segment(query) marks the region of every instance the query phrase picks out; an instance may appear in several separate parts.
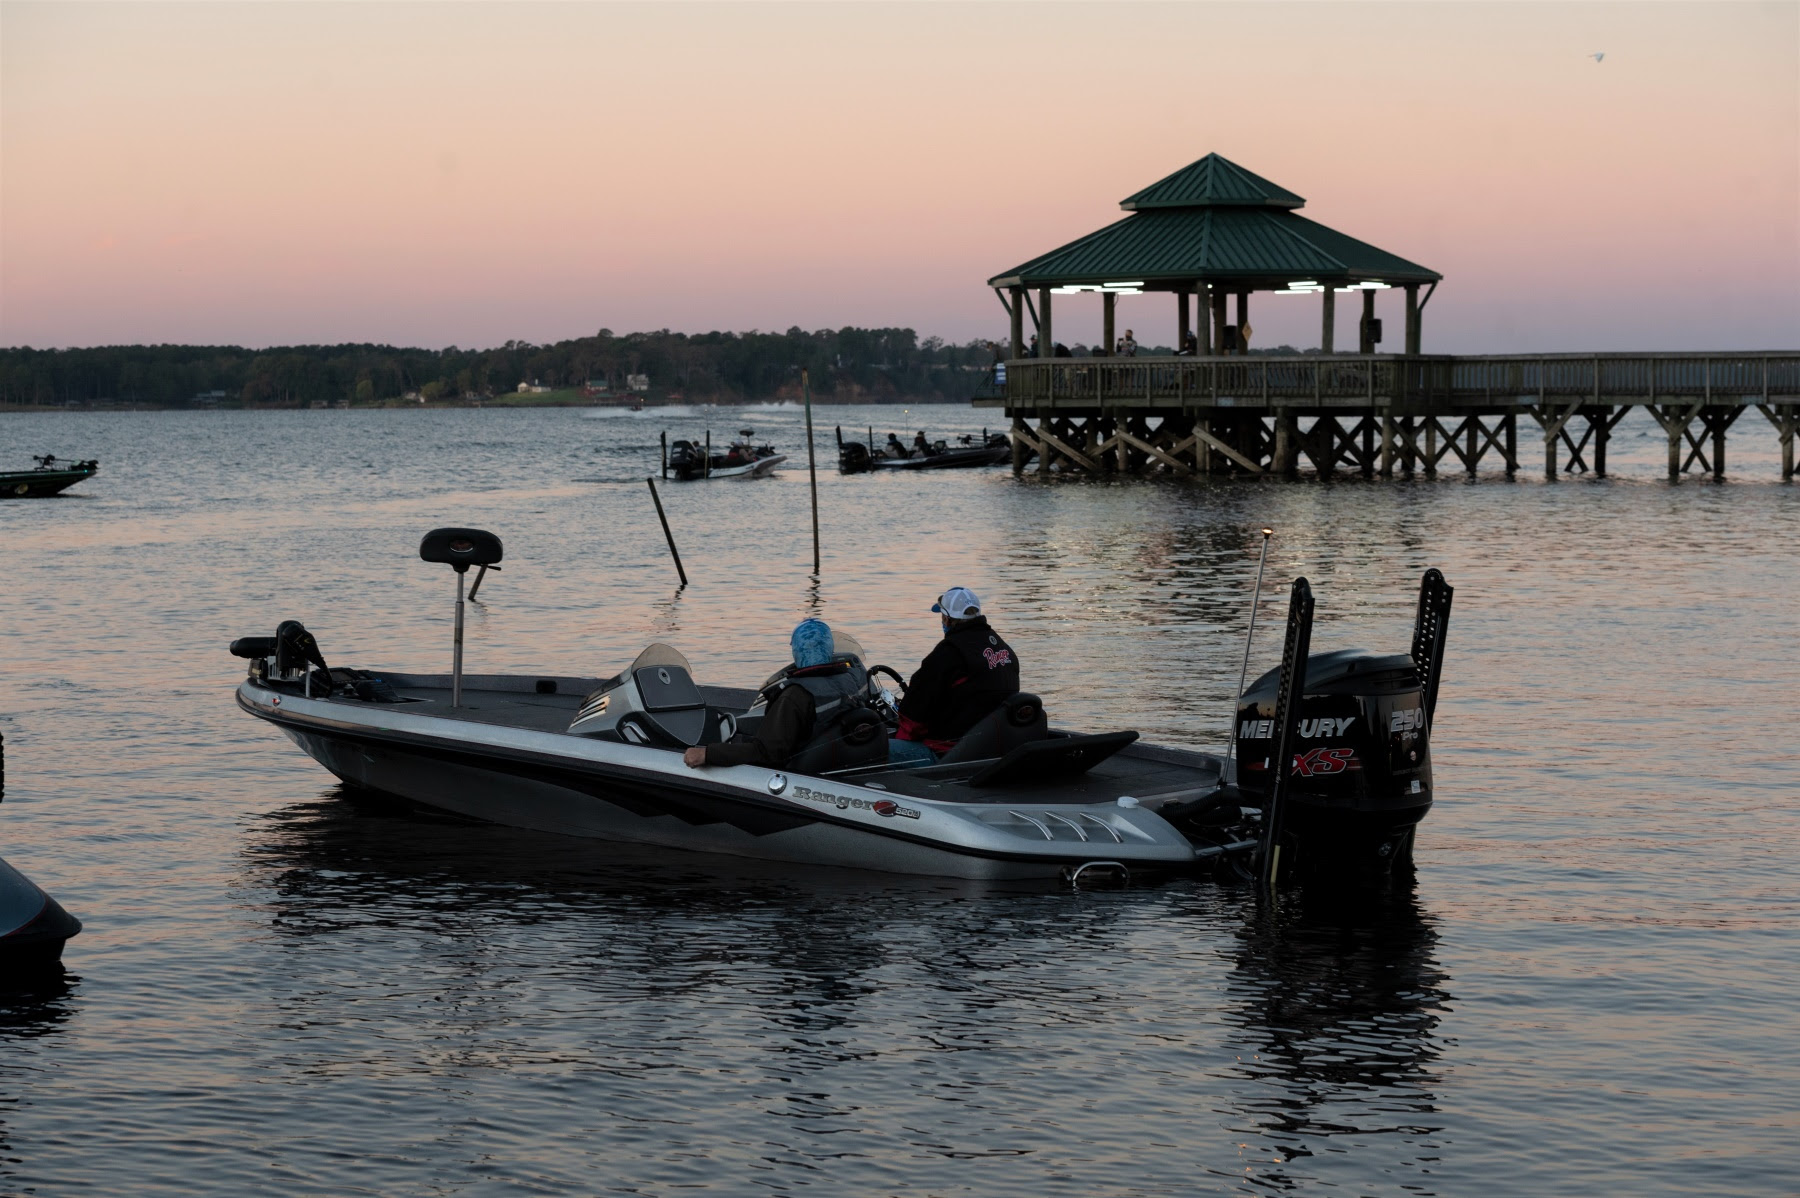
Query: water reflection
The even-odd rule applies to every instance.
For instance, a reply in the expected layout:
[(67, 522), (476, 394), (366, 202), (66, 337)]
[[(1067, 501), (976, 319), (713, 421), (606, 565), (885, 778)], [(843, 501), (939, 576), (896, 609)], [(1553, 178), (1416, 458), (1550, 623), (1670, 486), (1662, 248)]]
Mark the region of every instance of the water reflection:
[[(1239, 1028), (1239, 1074), (1254, 1084), (1241, 1130), (1268, 1138), (1288, 1161), (1323, 1150), (1325, 1137), (1396, 1136), (1409, 1147), (1392, 1158), (1397, 1165), (1409, 1160), (1425, 1175), (1439, 1150), (1433, 1138), (1443, 1126), (1436, 1099), (1439, 1021), (1450, 1008), (1449, 977), (1436, 959), (1438, 932), (1408, 879), (1385, 890), (1301, 894), (1244, 922), (1237, 934), (1228, 1022)], [(1287, 1188), (1288, 1177), (1276, 1171), (1263, 1179), (1274, 1188)]]
[(74, 1013), (73, 997), (80, 979), (58, 963), (45, 966), (35, 966), (0, 978), (0, 1042), (43, 1037), (58, 1032)]

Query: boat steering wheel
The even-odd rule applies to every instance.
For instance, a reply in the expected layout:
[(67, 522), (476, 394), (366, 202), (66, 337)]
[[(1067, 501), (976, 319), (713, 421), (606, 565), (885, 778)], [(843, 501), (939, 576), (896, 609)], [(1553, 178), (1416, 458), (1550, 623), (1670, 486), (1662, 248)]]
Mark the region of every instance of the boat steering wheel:
[[(900, 700), (904, 698), (906, 687), (904, 679), (889, 666), (877, 664), (866, 668), (874, 698), (877, 704), (887, 709), (883, 714), (889, 718), (889, 722), (897, 724), (899, 718), (898, 709)], [(884, 675), (893, 682), (893, 689), (882, 684), (878, 679)]]
[(877, 664), (867, 668), (867, 672), (872, 681), (879, 675), (884, 675), (892, 680), (900, 696), (904, 697), (906, 690), (905, 680), (893, 669), (887, 665)]

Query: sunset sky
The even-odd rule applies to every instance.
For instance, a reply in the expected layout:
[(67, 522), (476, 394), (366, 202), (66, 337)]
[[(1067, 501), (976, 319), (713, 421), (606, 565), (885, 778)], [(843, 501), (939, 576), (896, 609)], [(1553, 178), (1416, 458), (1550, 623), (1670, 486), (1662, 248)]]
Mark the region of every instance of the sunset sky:
[[(1308, 198), (1304, 214), (1444, 273), (1424, 320), (1425, 349), (1442, 352), (1769, 348), (1800, 346), (1800, 4), (294, 4), (0, 3), (0, 345), (165, 342), (260, 345), (352, 341), (467, 347), (666, 327), (682, 331), (899, 324), (955, 340), (1005, 335), (1005, 317), (985, 278), (1117, 218), (1120, 198), (1212, 150)], [(1318, 299), (1257, 296), (1252, 313), (1259, 343), (1317, 344)], [(1148, 295), (1121, 300), (1121, 320), (1148, 342), (1173, 337), (1173, 302)], [(1097, 333), (1099, 301), (1085, 296), (1058, 307), (1058, 337), (1085, 341)]]

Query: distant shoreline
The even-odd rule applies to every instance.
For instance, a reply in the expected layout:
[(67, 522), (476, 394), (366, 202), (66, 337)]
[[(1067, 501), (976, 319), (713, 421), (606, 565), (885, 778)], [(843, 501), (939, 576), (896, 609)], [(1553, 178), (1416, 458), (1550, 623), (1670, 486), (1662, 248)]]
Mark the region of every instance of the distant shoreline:
[[(422, 411), (453, 409), (544, 409), (637, 410), (629, 403), (556, 395), (501, 396), (486, 398), (463, 398), (424, 402), (396, 399), (382, 401), (293, 404), (258, 404), (233, 401), (201, 406), (188, 403), (157, 403), (145, 401), (100, 401), (37, 405), (0, 402), (0, 414), (134, 412), (281, 411), (401, 410)], [(968, 405), (970, 398), (898, 396), (847, 400), (831, 395), (813, 397), (817, 406), (873, 407), (877, 406)], [(646, 399), (641, 409), (711, 407), (726, 409), (778, 404), (800, 404), (800, 399), (785, 396), (726, 400)]]

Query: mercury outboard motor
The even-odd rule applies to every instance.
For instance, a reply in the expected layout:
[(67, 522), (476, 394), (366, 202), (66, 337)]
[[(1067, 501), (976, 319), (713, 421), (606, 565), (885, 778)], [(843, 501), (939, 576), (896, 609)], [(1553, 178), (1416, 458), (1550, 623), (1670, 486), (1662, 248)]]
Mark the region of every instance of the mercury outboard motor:
[(874, 468), (872, 456), (867, 445), (861, 442), (842, 442), (839, 449), (839, 471), (844, 474), (852, 474), (872, 471)]
[[(1396, 863), (1410, 862), (1414, 829), (1430, 808), (1433, 792), (1429, 743), (1453, 590), (1433, 568), (1422, 579), (1411, 653), (1384, 654), (1366, 650), (1343, 650), (1307, 655), (1304, 689), (1293, 717), (1279, 831), (1294, 870), (1307, 873), (1386, 872)], [(1239, 699), (1237, 736), (1238, 784), (1247, 797), (1268, 803), (1274, 785), (1279, 729), (1275, 726), (1282, 672), (1277, 668), (1259, 678)]]

